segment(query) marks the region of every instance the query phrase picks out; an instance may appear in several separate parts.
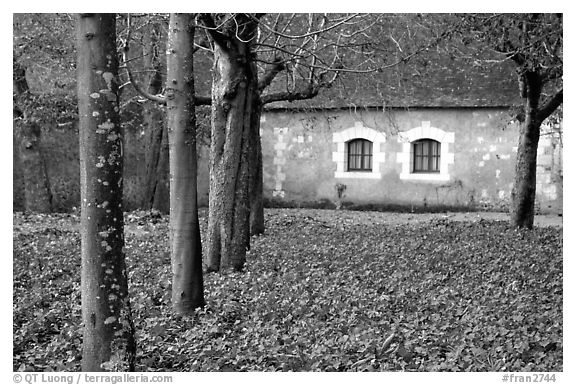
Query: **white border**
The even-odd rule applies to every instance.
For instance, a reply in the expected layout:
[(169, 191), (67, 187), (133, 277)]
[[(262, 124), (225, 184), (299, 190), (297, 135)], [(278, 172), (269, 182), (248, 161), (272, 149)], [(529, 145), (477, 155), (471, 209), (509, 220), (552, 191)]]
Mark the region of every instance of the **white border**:
[[(385, 162), (385, 152), (381, 151), (381, 145), (386, 142), (386, 135), (369, 127), (365, 127), (362, 122), (356, 121), (354, 126), (333, 134), (333, 142), (337, 144), (337, 151), (332, 153), (332, 159), (336, 164), (335, 178), (371, 179), (381, 179), (380, 167), (380, 163)], [(346, 157), (347, 153), (346, 143), (354, 139), (364, 139), (373, 143), (372, 166), (372, 172), (346, 171), (346, 165), (347, 160)]]
[[(449, 132), (430, 126), (430, 121), (423, 121), (421, 126), (407, 131), (398, 133), (398, 142), (402, 144), (402, 151), (397, 154), (397, 162), (402, 164), (402, 169), (399, 176), (401, 180), (432, 181), (446, 181), (450, 180), (448, 165), (454, 163), (454, 153), (453, 144), (455, 140), (455, 136), (454, 132)], [(440, 173), (412, 173), (410, 168), (411, 162), (411, 148), (413, 142), (420, 139), (432, 139), (441, 143), (440, 164)], [(448, 152), (451, 146), (453, 152)]]

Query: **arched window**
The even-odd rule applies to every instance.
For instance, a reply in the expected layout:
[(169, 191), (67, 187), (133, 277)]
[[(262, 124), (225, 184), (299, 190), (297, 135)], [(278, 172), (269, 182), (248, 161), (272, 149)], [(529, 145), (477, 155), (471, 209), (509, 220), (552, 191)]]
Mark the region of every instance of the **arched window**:
[(450, 181), (449, 165), (454, 163), (454, 149), (455, 137), (454, 132), (445, 131), (431, 126), (429, 121), (422, 121), (422, 125), (406, 131), (398, 133), (398, 142), (402, 144), (402, 151), (397, 154), (397, 161), (402, 164), (402, 169), (400, 175), (400, 180), (429, 181)]
[(348, 171), (372, 171), (372, 152), (373, 146), (372, 142), (364, 139), (355, 139), (348, 142)]
[(432, 139), (422, 139), (412, 142), (412, 173), (440, 173), (440, 165), (441, 143)]

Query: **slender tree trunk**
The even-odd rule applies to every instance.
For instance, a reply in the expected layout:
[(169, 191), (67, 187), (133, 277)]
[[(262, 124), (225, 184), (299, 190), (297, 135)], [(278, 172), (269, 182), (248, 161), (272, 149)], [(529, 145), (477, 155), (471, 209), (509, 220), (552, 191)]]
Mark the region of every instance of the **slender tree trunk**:
[(26, 210), (35, 212), (48, 213), (52, 211), (52, 196), (46, 164), (42, 151), (41, 140), (41, 128), (37, 121), (32, 117), (29, 110), (30, 106), (31, 97), (27, 81), (25, 75), (25, 69), (21, 67), (18, 63), (14, 61), (13, 81), (16, 98), (15, 99), (14, 113), (16, 136), (18, 143), (18, 153), (20, 158), (24, 183), (24, 205)]
[[(152, 208), (165, 213), (169, 213), (169, 200), (170, 202), (169, 193), (170, 195), (169, 178), (170, 171), (169, 168), (169, 154), (168, 131), (166, 127), (163, 127), (162, 132), (161, 145), (158, 163), (156, 170), (157, 179), (156, 184), (156, 189), (154, 195), (154, 202)], [(163, 124), (164, 126), (164, 119)]]
[(534, 215), (534, 207), (536, 192), (536, 177), (537, 155), (538, 144), (540, 135), (540, 128), (542, 121), (538, 116), (538, 106), (540, 98), (542, 85), (539, 75), (533, 72), (529, 72), (524, 76), (524, 80), (526, 87), (525, 120), (521, 122), (518, 149), (517, 153), (515, 178), (512, 191), (511, 222), (513, 226), (518, 227), (531, 229), (533, 227)]
[(78, 16), (77, 23), (77, 78), (80, 130), (81, 211), (82, 299), (82, 316), (84, 328), (82, 371), (122, 370), (134, 370), (135, 350), (134, 329), (132, 321), (129, 301), (127, 272), (123, 250), (124, 242), (122, 200), (123, 185), (122, 180), (123, 161), (122, 148), (122, 131), (119, 116), (115, 14), (84, 14)]
[(163, 142), (165, 135), (164, 123), (162, 117), (162, 113), (157, 106), (147, 106), (144, 112), (143, 117), (146, 133), (145, 157), (146, 169), (146, 173), (144, 181), (144, 191), (142, 208), (146, 210), (154, 208), (158, 209), (159, 200), (157, 196), (162, 194), (161, 189), (165, 187), (162, 182), (162, 165), (161, 158), (166, 155), (162, 154), (164, 146)]
[(197, 168), (196, 145), (195, 110), (193, 98), (194, 92), (193, 61), (194, 22), (192, 14), (170, 14), (170, 21), (167, 52), (168, 79), (166, 89), (170, 161), (170, 236), (173, 276), (172, 301), (175, 312), (181, 314), (192, 314), (196, 308), (204, 305), (202, 265), (202, 252), (197, 205)]
[[(167, 166), (167, 162), (160, 161), (167, 156), (162, 152), (165, 148), (163, 138), (167, 137), (165, 133), (163, 114), (161, 108), (155, 103), (149, 102), (144, 105), (143, 115), (146, 137), (145, 159), (146, 165), (146, 173), (144, 181), (144, 191), (142, 207), (145, 209), (161, 209), (166, 208), (167, 204), (160, 199), (159, 196), (167, 197), (168, 193), (166, 183), (167, 182), (163, 180), (168, 171), (162, 167)], [(148, 88), (148, 92), (154, 95), (159, 94), (162, 90), (161, 64), (158, 51), (159, 50), (160, 28), (159, 24), (153, 24), (146, 35), (146, 39), (144, 43), (144, 67), (151, 72), (147, 80)]]
[(259, 235), (263, 234), (265, 230), (264, 217), (263, 192), (263, 176), (262, 147), (260, 133), (260, 122), (262, 107), (258, 93), (253, 100), (251, 120), (250, 141), (250, 161), (249, 159), (250, 168), (250, 235)]
[(246, 253), (250, 240), (249, 161), (252, 102), (257, 75), (253, 70), (252, 62), (251, 43), (255, 30), (255, 24), (246, 20), (236, 21), (244, 28), (237, 34), (227, 35), (227, 44), (220, 42), (215, 43), (212, 95), (212, 121), (210, 163), (210, 183), (208, 237), (208, 271), (217, 271), (223, 269), (242, 270), (246, 260)]

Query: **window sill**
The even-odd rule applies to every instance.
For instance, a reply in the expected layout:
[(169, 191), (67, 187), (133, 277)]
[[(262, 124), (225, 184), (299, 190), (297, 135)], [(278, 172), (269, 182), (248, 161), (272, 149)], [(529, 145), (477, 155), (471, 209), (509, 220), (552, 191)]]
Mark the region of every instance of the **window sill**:
[(401, 173), (399, 176), (401, 180), (427, 181), (447, 181), (451, 178), (449, 174), (435, 173)]
[(360, 179), (381, 179), (381, 176), (382, 177), (380, 173), (364, 171), (337, 172), (339, 171), (335, 172), (335, 177), (338, 178)]

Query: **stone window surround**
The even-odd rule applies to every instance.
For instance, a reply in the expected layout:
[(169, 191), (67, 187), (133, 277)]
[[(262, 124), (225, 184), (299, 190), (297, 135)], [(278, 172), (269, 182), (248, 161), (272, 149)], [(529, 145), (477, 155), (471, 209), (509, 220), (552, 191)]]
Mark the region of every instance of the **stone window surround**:
[[(375, 179), (381, 179), (380, 167), (380, 163), (385, 161), (385, 154), (381, 149), (381, 145), (385, 143), (386, 139), (385, 134), (364, 126), (362, 122), (355, 121), (354, 126), (333, 134), (333, 143), (337, 143), (337, 151), (332, 153), (332, 159), (336, 164), (335, 178)], [(347, 142), (354, 139), (365, 139), (373, 143), (372, 162), (372, 171), (347, 171), (346, 162), (347, 164)]]
[[(423, 121), (421, 126), (407, 131), (398, 133), (398, 142), (402, 144), (402, 151), (397, 154), (397, 162), (402, 164), (402, 169), (399, 176), (401, 180), (430, 181), (446, 181), (450, 180), (450, 175), (448, 171), (448, 165), (454, 163), (454, 154), (453, 149), (455, 138), (454, 132), (449, 132), (430, 126), (430, 121)], [(411, 173), (411, 167), (412, 157), (411, 152), (412, 142), (421, 139), (432, 139), (441, 143), (440, 162), (440, 169), (439, 173)], [(449, 152), (449, 147), (452, 147), (452, 152)]]

